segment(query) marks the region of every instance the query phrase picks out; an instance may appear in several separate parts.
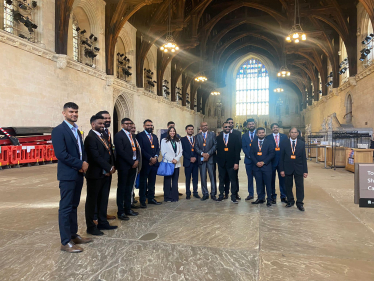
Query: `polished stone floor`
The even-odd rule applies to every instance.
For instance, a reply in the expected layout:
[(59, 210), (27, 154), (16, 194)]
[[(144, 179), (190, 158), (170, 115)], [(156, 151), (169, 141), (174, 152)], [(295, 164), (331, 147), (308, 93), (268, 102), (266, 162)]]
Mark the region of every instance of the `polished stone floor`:
[[(341, 169), (335, 171), (323, 169), (323, 165), (309, 162), (310, 175), (305, 184), (305, 212), (300, 212), (296, 208), (287, 209), (280, 202), (268, 209), (265, 205), (256, 206), (242, 200), (237, 206), (228, 201), (217, 203), (210, 200), (205, 202), (196, 199), (186, 200), (184, 195), (178, 203), (165, 203), (160, 206), (150, 205), (148, 209), (139, 211), (140, 215), (125, 222), (116, 220), (111, 223), (119, 226), (118, 230), (106, 231), (106, 235), (95, 239), (93, 243), (84, 245), (84, 253), (70, 254), (59, 250), (60, 245), (57, 220), (59, 194), (55, 164), (36, 167), (4, 170), (0, 171), (0, 280), (64, 280), (102, 280), (172, 280), (318, 280), (374, 280), (374, 209), (362, 209), (353, 203), (353, 174)], [(84, 206), (86, 185), (84, 187), (79, 212), (80, 234), (85, 235)], [(246, 195), (246, 181), (245, 168), (240, 166), (240, 194), (243, 199)], [(115, 197), (116, 178), (113, 183), (110, 196), (109, 213), (116, 214)], [(162, 201), (162, 178), (157, 178), (157, 198)], [(185, 193), (183, 178), (181, 175), (180, 190)]]

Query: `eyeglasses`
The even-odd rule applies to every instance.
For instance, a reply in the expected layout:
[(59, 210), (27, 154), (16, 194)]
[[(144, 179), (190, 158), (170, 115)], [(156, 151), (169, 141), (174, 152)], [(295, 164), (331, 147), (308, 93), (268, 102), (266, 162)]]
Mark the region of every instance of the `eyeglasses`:
[(223, 128), (232, 128), (230, 126), (226, 126)]

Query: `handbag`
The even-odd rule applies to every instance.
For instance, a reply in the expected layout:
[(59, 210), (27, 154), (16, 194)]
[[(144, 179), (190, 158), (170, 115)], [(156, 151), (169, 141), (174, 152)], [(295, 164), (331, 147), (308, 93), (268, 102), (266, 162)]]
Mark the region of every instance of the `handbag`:
[(157, 171), (157, 175), (162, 176), (169, 176), (173, 175), (174, 171), (174, 169), (175, 165), (173, 163), (169, 163), (169, 161), (165, 162), (163, 162), (163, 160), (165, 155), (164, 153), (162, 161), (159, 164), (158, 170)]

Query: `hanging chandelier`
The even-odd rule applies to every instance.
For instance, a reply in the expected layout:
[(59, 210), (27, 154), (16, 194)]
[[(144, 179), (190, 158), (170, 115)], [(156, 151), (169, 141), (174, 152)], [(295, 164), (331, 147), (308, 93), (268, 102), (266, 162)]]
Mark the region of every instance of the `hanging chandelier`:
[(277, 88), (276, 89), (275, 87), (274, 92), (279, 93), (284, 91), (284, 89), (280, 87)]
[(196, 77), (195, 76), (195, 81), (198, 82), (206, 82), (208, 80), (206, 76), (205, 77), (204, 72), (203, 72), (200, 74)]
[(299, 4), (298, 1), (299, 0), (295, 0), (295, 6), (294, 23), (288, 36), (286, 37), (286, 41), (290, 43), (293, 42), (297, 44), (298, 43), (301, 41), (305, 41), (306, 39), (306, 35), (303, 30), (300, 24)]
[(216, 91), (213, 91), (212, 90), (211, 95), (216, 96), (220, 95), (220, 92)]
[(172, 1), (170, 1), (168, 9), (168, 17), (167, 30), (167, 34), (165, 39), (165, 43), (159, 49), (166, 53), (168, 53), (169, 52), (174, 53), (179, 50), (179, 48), (174, 39), (172, 34), (171, 25), (171, 5)]
[(291, 73), (285, 65), (283, 68), (283, 65), (277, 75), (278, 77), (283, 78), (288, 77), (292, 74)]

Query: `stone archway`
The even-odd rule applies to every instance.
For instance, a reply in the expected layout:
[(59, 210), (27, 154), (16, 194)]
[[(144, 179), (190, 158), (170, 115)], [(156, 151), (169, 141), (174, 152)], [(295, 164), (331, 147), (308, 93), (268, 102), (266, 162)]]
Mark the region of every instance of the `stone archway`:
[(121, 120), (126, 117), (131, 118), (132, 118), (133, 113), (132, 106), (132, 97), (130, 97), (127, 93), (123, 92), (119, 92), (118, 96), (114, 95), (114, 99), (113, 118), (113, 131), (114, 133), (118, 132), (121, 128)]

